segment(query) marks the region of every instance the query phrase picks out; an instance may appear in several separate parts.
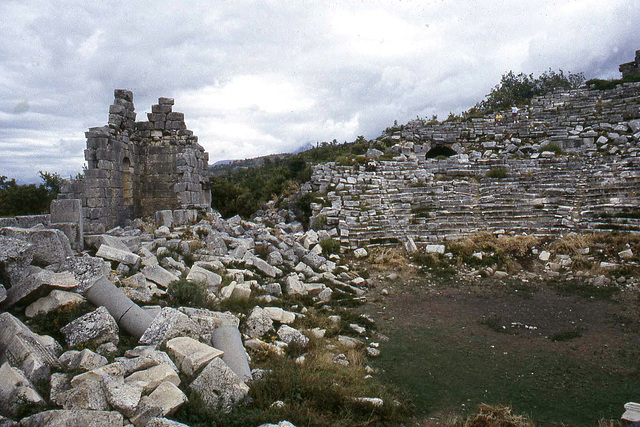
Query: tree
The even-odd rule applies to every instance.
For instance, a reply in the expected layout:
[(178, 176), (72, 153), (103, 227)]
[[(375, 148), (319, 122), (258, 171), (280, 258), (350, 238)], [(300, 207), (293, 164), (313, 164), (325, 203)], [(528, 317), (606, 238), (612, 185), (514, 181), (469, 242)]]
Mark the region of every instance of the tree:
[(39, 171), (39, 174), (44, 183), (37, 186), (34, 184), (19, 185), (14, 179), (9, 179), (5, 176), (0, 176), (0, 216), (12, 216), (19, 215), (40, 214), (48, 212), (51, 201), (57, 197), (59, 189), (62, 179), (58, 173), (51, 173)]
[(485, 114), (508, 109), (515, 105), (520, 106), (527, 104), (533, 97), (543, 95), (552, 92), (557, 89), (575, 89), (581, 86), (585, 80), (583, 73), (564, 73), (561, 69), (557, 72), (550, 69), (536, 78), (531, 74), (527, 75), (523, 73), (515, 74), (512, 70), (502, 75), (500, 83), (494, 87), (484, 100), (483, 100), (463, 115), (474, 115), (479, 111)]

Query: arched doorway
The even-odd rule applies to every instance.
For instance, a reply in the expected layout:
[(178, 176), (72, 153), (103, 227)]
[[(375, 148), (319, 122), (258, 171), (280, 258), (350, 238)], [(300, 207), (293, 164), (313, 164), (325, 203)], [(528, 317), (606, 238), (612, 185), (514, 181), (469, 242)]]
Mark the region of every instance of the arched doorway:
[(430, 149), (425, 155), (426, 158), (436, 158), (440, 156), (449, 157), (458, 154), (456, 151), (449, 147), (445, 145), (439, 145)]

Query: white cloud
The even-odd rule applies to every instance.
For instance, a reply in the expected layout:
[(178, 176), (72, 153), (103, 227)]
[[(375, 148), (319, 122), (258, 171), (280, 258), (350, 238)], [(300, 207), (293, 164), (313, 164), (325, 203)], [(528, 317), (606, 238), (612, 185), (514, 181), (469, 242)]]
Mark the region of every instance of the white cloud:
[[(55, 0), (44, 0), (34, 3), (11, 0), (0, 2), (0, 168), (0, 175), (10, 174), (24, 180), (36, 180), (39, 167), (54, 171), (82, 168), (82, 134), (88, 127), (105, 125), (114, 88), (131, 88), (140, 120), (161, 95), (176, 98), (176, 110), (184, 112), (186, 120), (214, 161), (288, 151), (312, 141), (352, 140), (359, 134), (372, 139), (395, 120), (402, 121), (469, 108), (483, 97), (507, 70), (536, 74), (550, 68), (575, 72), (584, 71), (587, 77), (617, 77), (617, 64), (631, 60), (640, 43), (637, 27), (640, 17), (637, 0), (539, 0), (535, 2), (496, 1), (481, 4), (470, 0), (411, 1), (272, 1), (239, 0), (235, 2), (172, 1), (159, 8), (121, 0), (106, 3), (71, 0), (63, 7)], [(60, 140), (75, 142), (61, 145)]]

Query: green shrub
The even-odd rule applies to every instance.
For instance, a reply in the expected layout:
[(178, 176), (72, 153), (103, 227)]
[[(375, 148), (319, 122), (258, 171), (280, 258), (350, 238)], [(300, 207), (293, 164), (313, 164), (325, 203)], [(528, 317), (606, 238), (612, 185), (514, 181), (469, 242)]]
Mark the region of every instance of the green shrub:
[(172, 302), (181, 306), (188, 306), (200, 308), (205, 307), (207, 303), (207, 288), (205, 283), (196, 283), (188, 281), (185, 279), (180, 279), (170, 283), (167, 292), (169, 295)]
[(320, 246), (322, 247), (322, 251), (325, 256), (327, 256), (331, 254), (338, 254), (340, 251), (340, 241), (335, 239), (325, 239), (321, 241), (320, 242)]
[(64, 338), (60, 332), (60, 329), (77, 318), (95, 309), (93, 305), (87, 302), (83, 302), (78, 304), (72, 304), (61, 307), (48, 313), (41, 313), (24, 322), (38, 334), (51, 336), (59, 342), (64, 342)]
[(44, 182), (37, 186), (34, 184), (28, 184), (20, 185), (13, 179), (9, 179), (5, 176), (0, 176), (0, 216), (9, 216), (47, 213), (52, 200), (56, 198), (59, 190), (59, 186), (62, 180), (59, 174), (39, 171), (39, 175)]
[(633, 82), (640, 82), (640, 76), (636, 75), (630, 75), (625, 77), (622, 79), (610, 79), (606, 80), (600, 79), (591, 79), (585, 82), (590, 90), (609, 90), (614, 88), (624, 83)]
[(506, 168), (504, 167), (493, 167), (486, 173), (486, 177), (490, 178), (494, 178), (501, 179), (506, 178), (508, 174)]
[(321, 214), (316, 217), (315, 217), (311, 226), (314, 230), (317, 230), (324, 229), (327, 223), (327, 217), (325, 214)]
[(562, 149), (558, 144), (554, 143), (549, 143), (540, 147), (540, 152), (549, 151), (553, 152), (557, 155), (559, 155), (563, 153)]

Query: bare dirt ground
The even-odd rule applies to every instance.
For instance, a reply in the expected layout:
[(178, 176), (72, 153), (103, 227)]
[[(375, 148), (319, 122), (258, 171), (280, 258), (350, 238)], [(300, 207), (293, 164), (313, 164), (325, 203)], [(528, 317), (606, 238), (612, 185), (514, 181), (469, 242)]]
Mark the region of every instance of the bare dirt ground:
[[(389, 341), (382, 344), (382, 356), (376, 365), (383, 370), (382, 377), (408, 392), (416, 407), (418, 425), (446, 425), (445, 420), (470, 414), (479, 403), (512, 405), (516, 411), (530, 417), (539, 425), (596, 425), (599, 419), (619, 419), (625, 402), (640, 399), (640, 382), (638, 375), (640, 348), (640, 297), (632, 292), (603, 293), (594, 288), (593, 294), (579, 283), (548, 282), (542, 281), (533, 283), (507, 279), (479, 278), (470, 282), (461, 282), (453, 278), (425, 277), (407, 268), (396, 281), (387, 280), (388, 270), (372, 275), (377, 295), (367, 311), (376, 319), (380, 332), (389, 336)], [(385, 287), (390, 294), (382, 296), (379, 292)]]

